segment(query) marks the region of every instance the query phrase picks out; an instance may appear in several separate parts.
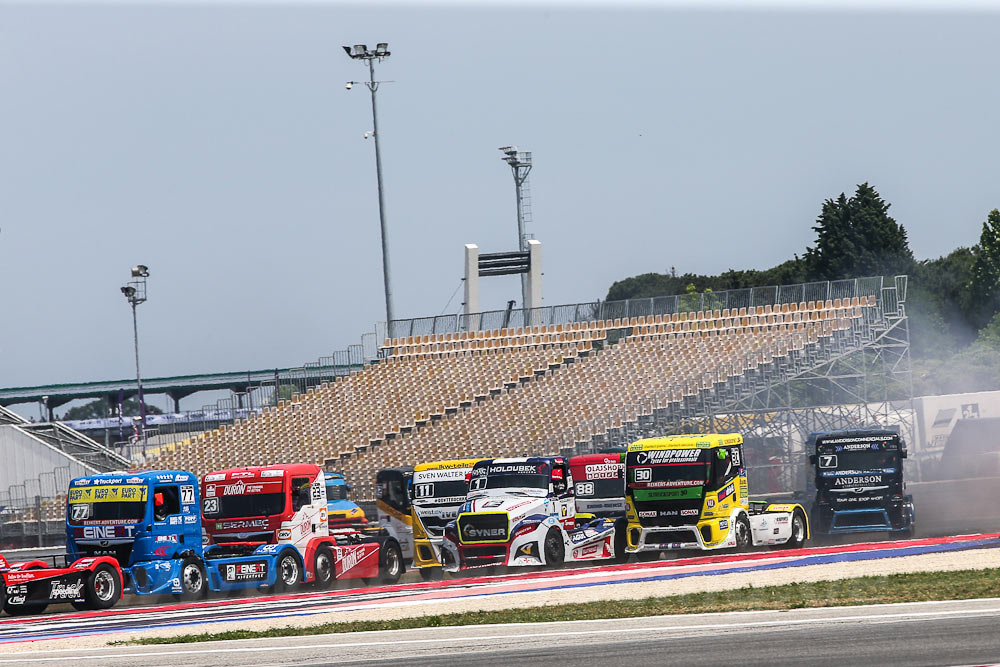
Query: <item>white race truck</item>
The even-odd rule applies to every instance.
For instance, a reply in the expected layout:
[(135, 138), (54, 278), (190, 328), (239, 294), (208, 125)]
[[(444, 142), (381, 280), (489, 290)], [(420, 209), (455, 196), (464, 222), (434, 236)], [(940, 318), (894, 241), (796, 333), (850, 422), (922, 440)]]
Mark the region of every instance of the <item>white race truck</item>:
[(471, 471), (467, 501), (460, 509), (456, 520), (445, 527), (441, 553), (444, 570), (451, 572), (477, 567), (558, 565), (564, 562), (625, 559), (625, 519), (595, 518), (591, 515), (577, 514), (572, 476), (566, 460), (560, 456), (482, 460)]

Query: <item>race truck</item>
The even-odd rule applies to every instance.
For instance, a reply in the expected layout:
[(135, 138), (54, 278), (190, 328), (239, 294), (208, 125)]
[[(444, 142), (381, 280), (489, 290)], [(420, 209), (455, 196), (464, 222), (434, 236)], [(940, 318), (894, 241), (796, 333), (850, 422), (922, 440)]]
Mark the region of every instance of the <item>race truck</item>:
[(328, 522), (331, 529), (363, 525), (367, 523), (364, 512), (360, 506), (348, 499), (350, 487), (346, 482), (343, 474), (338, 472), (324, 472), (327, 498)]
[[(338, 575), (349, 577), (382, 577), (389, 582), (398, 579), (402, 565), (397, 546), (389, 540), (348, 530), (326, 537), (328, 549), (315, 549), (307, 555), (297, 548), (303, 542), (292, 532), (312, 533), (314, 518), (317, 532), (328, 530), (315, 511), (310, 514), (291, 512), (287, 524), (279, 520), (273, 531), (259, 528), (270, 526), (274, 516), (265, 511), (273, 509), (284, 518), (286, 505), (296, 507), (306, 496), (300, 488), (293, 499), (292, 484), (301, 479), (288, 465), (262, 469), (242, 469), (255, 474), (234, 480), (223, 476), (224, 484), (213, 483), (214, 514), (204, 522), (206, 536), (211, 534), (210, 528), (219, 534), (220, 544), (204, 547), (201, 497), (197, 475), (184, 471), (118, 472), (77, 478), (70, 481), (67, 505), (67, 551), (91, 558), (110, 556), (120, 565), (125, 592), (139, 594), (174, 594), (184, 599), (197, 599), (212, 591), (256, 588), (264, 585), (279, 588), (301, 582), (306, 564), (319, 586), (332, 581)], [(254, 497), (244, 501), (246, 480), (280, 480), (278, 497), (268, 496), (262, 509)], [(313, 482), (318, 482), (317, 495), (323, 496), (309, 507), (312, 511), (318, 504), (325, 513), (325, 490), (316, 465), (310, 480), (310, 503)], [(289, 570), (288, 579), (278, 579), (279, 564)]]
[(411, 492), (414, 547), (414, 565), (426, 581), (441, 573), (441, 546), (445, 525), (457, 518), (459, 507), (465, 503), (469, 485), (469, 479), (473, 466), (482, 459), (462, 459), (420, 464), (415, 467), (412, 475)]
[(413, 472), (413, 467), (400, 467), (380, 470), (376, 475), (376, 486), (375, 491), (378, 522), (378, 528), (394, 538), (399, 545), (404, 559), (411, 562), (414, 557), (412, 507), (409, 487)]
[(773, 504), (749, 499), (742, 435), (731, 433), (686, 435), (644, 439), (629, 445), (625, 456), (627, 517), (628, 522), (627, 551), (638, 554), (639, 560), (656, 560), (661, 552), (674, 550), (735, 548), (741, 550), (760, 545), (801, 547), (810, 534), (806, 511), (799, 504)]
[(341, 579), (378, 579), (383, 583), (395, 583), (404, 571), (403, 557), (398, 542), (383, 532), (363, 532), (352, 529), (330, 530), (324, 473), (319, 466), (310, 464), (287, 464), (263, 467), (238, 468), (210, 473), (203, 477), (202, 515), (209, 545), (204, 548), (204, 561), (211, 590), (229, 590), (263, 585), (278, 590), (288, 590), (302, 583), (312, 583), (322, 589)]
[(624, 471), (625, 466), (621, 454), (616, 453), (582, 455), (570, 458), (569, 463), (575, 489), (576, 509), (578, 513), (588, 513), (598, 517), (616, 518), (625, 516), (626, 507), (625, 496)]
[[(10, 615), (40, 614), (50, 603), (69, 603), (77, 610), (104, 609), (112, 607), (122, 596), (122, 574), (116, 559), (107, 557), (88, 557), (69, 561), (68, 557), (52, 557), (52, 564), (42, 560), (12, 563), (0, 555), (0, 572), (3, 582), (0, 605)], [(64, 560), (63, 566), (57, 566), (55, 561), (59, 558)]]
[(904, 494), (903, 461), (907, 455), (904, 442), (897, 431), (876, 429), (829, 432), (813, 434), (810, 439), (814, 444), (814, 452), (808, 457), (814, 473), (815, 498), (811, 514), (812, 529), (820, 534), (838, 534), (883, 531), (914, 534), (915, 518), (912, 497)]
[(466, 502), (460, 509), (456, 520), (448, 523), (444, 531), (441, 554), (445, 571), (452, 572), (477, 567), (558, 565), (564, 562), (627, 558), (625, 551), (624, 519), (615, 520), (576, 513), (572, 474), (564, 457), (530, 457), (484, 460), (473, 466)]

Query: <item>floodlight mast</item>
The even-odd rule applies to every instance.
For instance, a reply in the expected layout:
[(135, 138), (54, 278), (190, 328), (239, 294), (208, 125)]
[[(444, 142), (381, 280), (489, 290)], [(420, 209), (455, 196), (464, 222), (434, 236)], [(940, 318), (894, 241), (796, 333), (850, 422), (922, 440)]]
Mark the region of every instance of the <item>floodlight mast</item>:
[[(502, 159), (511, 167), (515, 184), (515, 193), (516, 197), (519, 251), (524, 252), (528, 251), (527, 237), (525, 231), (525, 222), (524, 199), (522, 189), (526, 182), (532, 166), (531, 152), (520, 152), (517, 146), (505, 146), (498, 149), (503, 153)], [(526, 307), (528, 300), (528, 289), (527, 274), (521, 274), (522, 292), (522, 308)]]
[[(377, 58), (380, 62), (390, 55), (387, 43), (378, 43), (374, 51), (370, 50), (363, 44), (357, 44), (352, 47), (342, 46), (348, 56), (355, 60), (363, 60), (368, 62), (370, 77), (369, 82), (363, 82), (369, 88), (371, 95), (373, 122), (373, 134), (375, 141), (376, 167), (384, 281), (387, 335), (392, 335), (389, 333), (394, 317), (389, 256), (389, 244), (385, 210), (380, 142), (380, 135), (378, 127), (376, 93), (379, 83), (374, 78), (374, 62)], [(346, 83), (346, 88), (350, 90), (355, 82), (351, 81)]]
[(139, 351), (136, 307), (146, 301), (146, 279), (149, 275), (148, 267), (144, 265), (137, 265), (131, 268), (132, 281), (119, 289), (130, 303), (133, 316), (133, 327), (138, 401), (140, 409), (141, 426), (143, 446), (143, 457), (147, 452), (146, 414), (139, 361)]

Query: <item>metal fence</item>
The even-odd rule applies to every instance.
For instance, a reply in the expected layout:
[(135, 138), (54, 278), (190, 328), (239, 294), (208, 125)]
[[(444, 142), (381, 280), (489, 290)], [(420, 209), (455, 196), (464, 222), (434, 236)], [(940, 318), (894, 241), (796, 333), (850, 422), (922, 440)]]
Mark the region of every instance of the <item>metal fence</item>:
[(8, 549), (63, 544), (65, 537), (64, 502), (71, 475), (69, 466), (63, 466), (19, 484), (9, 486), (6, 491), (0, 492), (0, 549)]
[[(758, 287), (613, 301), (599, 301), (526, 309), (509, 309), (470, 314), (453, 314), (422, 318), (392, 320), (387, 328), (378, 325), (377, 331), (386, 331), (386, 338), (395, 338), (476, 330), (483, 330), (603, 320), (710, 310), (716, 310), (872, 296), (882, 299), (884, 280), (883, 276), (807, 283), (793, 285)], [(906, 276), (895, 277), (897, 290), (901, 289), (905, 299)]]

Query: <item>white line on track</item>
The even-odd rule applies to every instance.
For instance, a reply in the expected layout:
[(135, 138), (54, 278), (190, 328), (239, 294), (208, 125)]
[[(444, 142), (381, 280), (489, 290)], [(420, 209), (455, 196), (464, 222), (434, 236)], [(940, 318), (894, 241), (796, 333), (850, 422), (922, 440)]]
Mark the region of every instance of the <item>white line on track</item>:
[[(759, 621), (676, 626), (668, 628), (642, 627), (555, 632), (518, 633), (512, 639), (538, 639), (575, 636), (625, 634), (654, 631), (681, 632), (803, 626), (821, 624), (867, 621), (872, 622), (914, 622), (933, 617), (957, 618), (979, 616), (986, 614), (1000, 615), (1000, 606), (972, 611), (966, 609), (886, 614), (851, 615), (805, 619), (785, 619), (774, 621)], [(423, 645), (440, 643), (496, 640), (499, 635), (479, 635), (441, 638), (388, 640), (359, 642), (328, 643), (267, 646), (188, 649), (151, 651), (135, 650), (124, 653), (99, 653), (91, 656), (81, 655), (78, 649), (75, 655), (31, 658), (21, 657), (12, 660), (0, 659), (0, 664), (53, 662), (75, 661), (89, 657), (107, 660), (119, 658), (128, 659), (168, 656), (226, 654), (253, 652), (357, 648), (393, 645)]]

